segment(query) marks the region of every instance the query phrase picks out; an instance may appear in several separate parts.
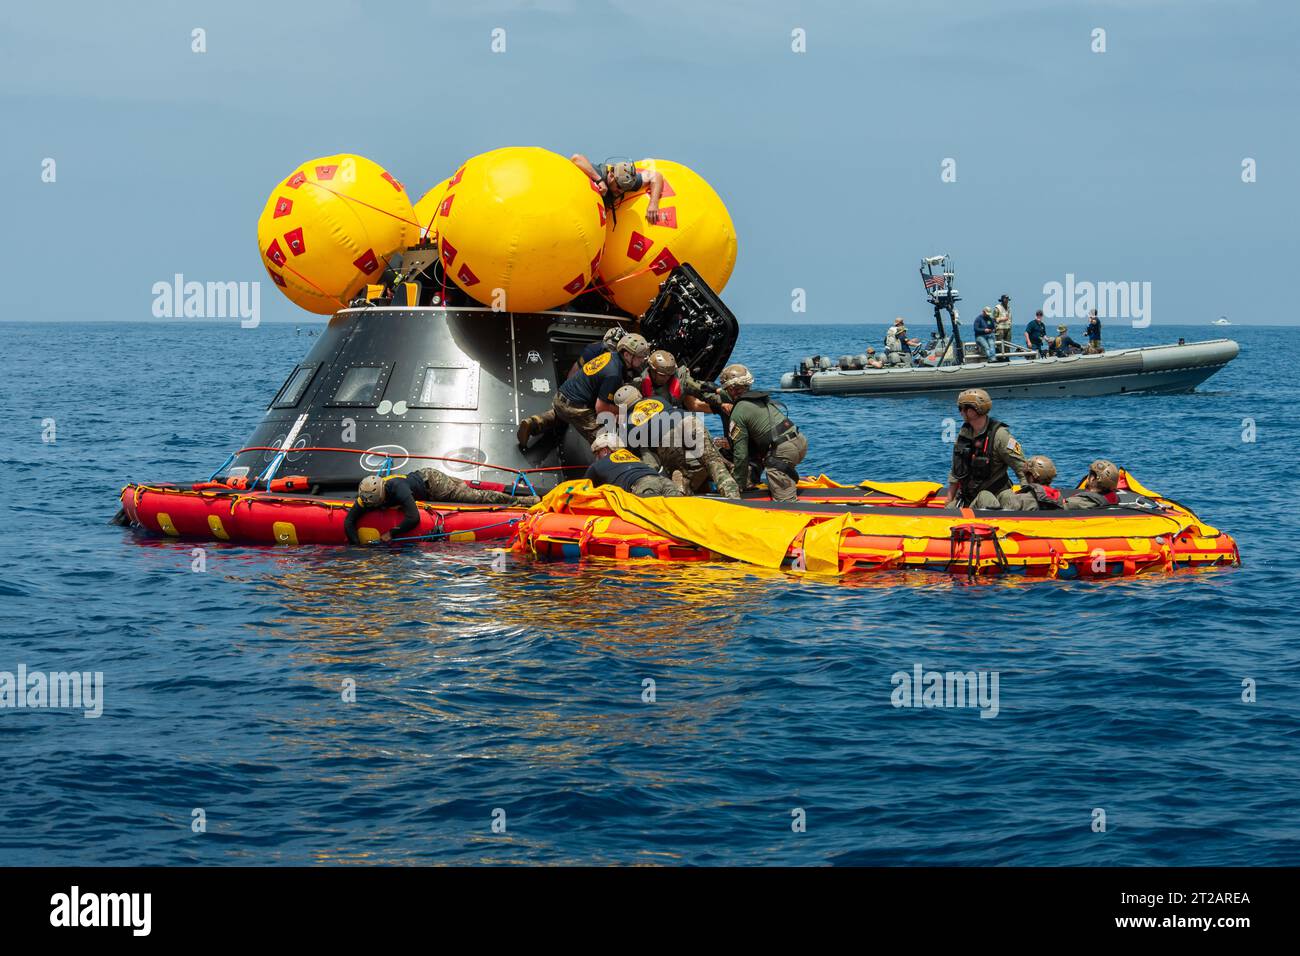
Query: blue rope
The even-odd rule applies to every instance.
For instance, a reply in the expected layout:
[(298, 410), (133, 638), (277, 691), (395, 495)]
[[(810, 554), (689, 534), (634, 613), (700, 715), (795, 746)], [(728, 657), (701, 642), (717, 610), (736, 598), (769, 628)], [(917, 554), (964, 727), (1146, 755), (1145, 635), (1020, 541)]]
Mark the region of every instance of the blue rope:
[(226, 467), (232, 463), (235, 457), (235, 453), (233, 451), (225, 460), (211, 475), (207, 481), (211, 482), (215, 480), (217, 475), (221, 473)]
[[(423, 535), (413, 536), (406, 536), (399, 538), (392, 538), (391, 542), (404, 542), (409, 541), (430, 540), (463, 532), (455, 532), (439, 531)], [(506, 521), (473, 529), (475, 533), (495, 528), (514, 525), (522, 519), (518, 518), (513, 518)]]
[(522, 480), (532, 496), (538, 497), (536, 490), (524, 472), (517, 472), (509, 493), (513, 496), (517, 490), (520, 480)]
[(383, 478), (391, 473), (393, 465), (391, 456), (386, 456), (383, 463), (377, 473), (379, 477)]
[(285, 459), (285, 452), (280, 451), (267, 466), (253, 481), (250, 490), (255, 490), (259, 482), (265, 479), (267, 490), (270, 491), (270, 486), (275, 474), (279, 467)]

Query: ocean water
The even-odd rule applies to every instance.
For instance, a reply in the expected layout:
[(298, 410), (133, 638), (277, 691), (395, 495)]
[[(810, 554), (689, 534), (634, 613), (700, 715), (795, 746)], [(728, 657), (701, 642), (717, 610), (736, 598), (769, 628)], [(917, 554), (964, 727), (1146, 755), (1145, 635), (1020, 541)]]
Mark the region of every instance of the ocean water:
[[(527, 863), (710, 864), (1300, 864), (1300, 666), (1293, 595), (1299, 590), (1294, 423), (1300, 330), (1231, 327), (1243, 354), (1193, 395), (999, 402), (997, 410), (1029, 452), (1051, 454), (1065, 483), (1104, 455), (1239, 538), (1244, 567), (1101, 582), (970, 582), (922, 572), (817, 582), (739, 565), (543, 564), (512, 556), (501, 573), (483, 546), (444, 544), (377, 550), (206, 546), (206, 572), (192, 571), (192, 543), (153, 540), (107, 524), (125, 481), (203, 478), (250, 434), (268, 398), (312, 341), (289, 326), (203, 323), (0, 325), (7, 357), (0, 445), (8, 481), (0, 513), (0, 670), (103, 672), (102, 717), (65, 710), (0, 709), (0, 864)], [(794, 397), (788, 407), (812, 443), (805, 469), (840, 479), (943, 479), (949, 452), (941, 433), (952, 410), (935, 401)], [(736, 354), (770, 385), (803, 354), (860, 352), (884, 333), (871, 326), (745, 327)], [(998, 672), (998, 711), (894, 708), (891, 674), (922, 669)], [(1107, 328), (1109, 346), (1217, 337), (1204, 327)]]

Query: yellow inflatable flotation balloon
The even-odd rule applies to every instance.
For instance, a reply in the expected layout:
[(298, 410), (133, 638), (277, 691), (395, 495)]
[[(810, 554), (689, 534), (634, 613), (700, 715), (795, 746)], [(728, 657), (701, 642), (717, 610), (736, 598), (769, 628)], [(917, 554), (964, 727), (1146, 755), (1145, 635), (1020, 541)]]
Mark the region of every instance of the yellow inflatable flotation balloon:
[(608, 226), (597, 281), (598, 290), (630, 314), (640, 317), (656, 297), (661, 283), (678, 264), (690, 263), (714, 291), (721, 292), (733, 271), (737, 253), (736, 231), (726, 207), (711, 185), (688, 167), (671, 161), (650, 159), (634, 164), (642, 173), (659, 172), (664, 178), (658, 223), (652, 225), (644, 218), (649, 201), (648, 188), (620, 201)]
[(316, 314), (330, 315), (347, 304), (364, 285), (379, 279), (391, 254), (415, 242), (418, 231), (415, 214), (404, 186), (378, 164), (358, 155), (342, 154), (314, 159), (300, 166), (272, 192), (258, 223), (258, 242), (262, 260), (276, 285), (296, 304)]
[(507, 147), (472, 157), (449, 180), (435, 220), (441, 257), (448, 276), (465, 292), (482, 304), (517, 312), (540, 311), (562, 305), (586, 289), (597, 267), (604, 238), (604, 209), (602, 197), (583, 172), (566, 158), (539, 147)]
[(424, 240), (429, 238), (432, 233), (435, 240), (434, 220), (450, 181), (449, 176), (426, 192), (414, 205), (415, 217), (419, 225), (419, 239)]

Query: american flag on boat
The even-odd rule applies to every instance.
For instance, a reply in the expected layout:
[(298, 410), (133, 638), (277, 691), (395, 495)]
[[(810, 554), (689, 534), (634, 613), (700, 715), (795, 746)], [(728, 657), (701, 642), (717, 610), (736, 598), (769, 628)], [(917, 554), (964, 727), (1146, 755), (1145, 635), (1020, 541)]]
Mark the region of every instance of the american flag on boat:
[(942, 288), (945, 286), (946, 278), (943, 274), (927, 276), (924, 279), (924, 287), (928, 289), (937, 288)]

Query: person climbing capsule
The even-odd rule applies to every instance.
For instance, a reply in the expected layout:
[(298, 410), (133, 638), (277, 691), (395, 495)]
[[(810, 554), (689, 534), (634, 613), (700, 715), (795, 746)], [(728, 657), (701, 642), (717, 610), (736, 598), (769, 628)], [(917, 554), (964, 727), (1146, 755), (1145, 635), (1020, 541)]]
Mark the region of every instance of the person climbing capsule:
[(720, 495), (733, 499), (740, 499), (740, 489), (708, 432), (697, 416), (672, 407), (658, 397), (643, 397), (637, 388), (629, 385), (619, 389), (613, 398), (619, 407), (628, 447), (647, 465), (671, 476), (681, 491), (686, 495), (706, 493), (711, 479)]
[(360, 481), (356, 499), (344, 518), (344, 532), (350, 544), (360, 544), (356, 524), (368, 511), (399, 506), (404, 514), (402, 522), (392, 529), (381, 534), (378, 539), (386, 542), (406, 535), (420, 525), (420, 513), (416, 501), (493, 505), (513, 507), (530, 507), (539, 501), (536, 496), (517, 496), (486, 489), (473, 488), (465, 482), (433, 468), (421, 468), (404, 475), (399, 474), (383, 476), (369, 475)]
[[(640, 370), (650, 350), (649, 343), (639, 333), (626, 333), (618, 341), (615, 349), (603, 351), (580, 367), (579, 371), (561, 385), (552, 400), (555, 419), (566, 422), (578, 431), (587, 442), (594, 440), (601, 428), (598, 412), (617, 413), (612, 398), (614, 391), (623, 385), (628, 374), (634, 374)], [(532, 416), (518, 423), (517, 440), (521, 449), (526, 449), (529, 439), (546, 428), (544, 416)]]

